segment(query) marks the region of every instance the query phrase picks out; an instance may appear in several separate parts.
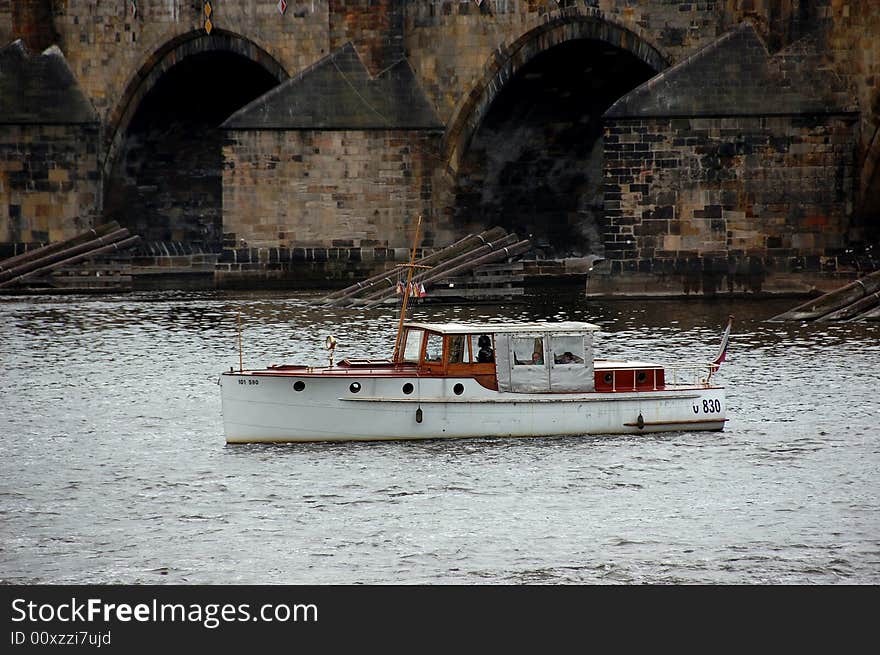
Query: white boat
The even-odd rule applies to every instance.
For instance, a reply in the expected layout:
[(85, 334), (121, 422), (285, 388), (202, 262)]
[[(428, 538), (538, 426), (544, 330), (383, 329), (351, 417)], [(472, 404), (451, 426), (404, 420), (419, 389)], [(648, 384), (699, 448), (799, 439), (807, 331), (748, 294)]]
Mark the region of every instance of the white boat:
[(593, 358), (593, 334), (599, 326), (584, 322), (541, 322), (500, 324), (418, 323), (405, 321), (414, 268), (421, 221), (419, 216), (406, 278), (393, 354), (389, 360), (345, 359), (334, 365), (335, 336), (326, 337), (330, 357), (327, 366), (273, 365), (257, 370), (244, 370), (240, 351), (239, 368), (221, 374), (223, 424), (227, 443), (307, 442), (609, 434), (632, 434), (689, 430), (722, 430), (727, 419), (724, 389), (711, 381), (726, 355), (732, 321), (728, 322), (717, 357), (711, 362), (670, 366), (644, 361), (616, 361)]
[(477, 324), (404, 322), (402, 313), (393, 355), (388, 360), (346, 359), (333, 364), (334, 338), (326, 340), (331, 353), (327, 365), (273, 365), (259, 370), (231, 370), (220, 375), (224, 431), (227, 443), (357, 441), (483, 437), (525, 437), (565, 435), (630, 434), (723, 429), (727, 419), (724, 389), (712, 380), (725, 357), (731, 324), (727, 325), (717, 357), (711, 362), (670, 365), (638, 360), (623, 361), (594, 358), (593, 335), (599, 326), (582, 322), (487, 323)]

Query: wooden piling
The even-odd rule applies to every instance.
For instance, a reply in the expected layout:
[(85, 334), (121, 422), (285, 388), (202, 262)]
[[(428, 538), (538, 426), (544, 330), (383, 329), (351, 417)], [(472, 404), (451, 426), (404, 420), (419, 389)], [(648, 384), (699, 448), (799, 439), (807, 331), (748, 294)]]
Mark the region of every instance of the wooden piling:
[(121, 228), (108, 234), (86, 242), (39, 257), (34, 258), (4, 272), (6, 279), (0, 282), (0, 288), (14, 284), (30, 276), (30, 271), (39, 270), (47, 270), (48, 266), (56, 262), (68, 259), (78, 254), (91, 252), (97, 248), (119, 241), (129, 236), (129, 231), (125, 228)]
[[(316, 303), (320, 306), (345, 306), (351, 304), (355, 298), (382, 288), (392, 289), (397, 285), (398, 277), (396, 269), (391, 269), (377, 274), (326, 296)], [(415, 263), (421, 266), (433, 266), (486, 244), (505, 237), (506, 231), (499, 227), (494, 227), (479, 234), (471, 234), (428, 256), (418, 259)]]
[[(831, 315), (837, 314), (844, 319), (851, 318), (852, 314), (843, 310), (867, 297), (870, 297), (880, 291), (880, 271), (875, 271), (867, 276), (846, 285), (838, 289), (813, 299), (771, 319), (771, 321), (800, 320), (815, 320), (828, 316), (828, 320), (838, 320)], [(865, 307), (858, 310), (863, 312)], [(872, 306), (869, 300), (868, 307)]]
[[(419, 283), (427, 285), (435, 281), (449, 277), (489, 264), (520, 255), (525, 252), (532, 246), (529, 238), (508, 246), (499, 248), (472, 260), (462, 263), (457, 266), (439, 272), (429, 271)], [(390, 295), (355, 304), (362, 304), (367, 308), (378, 306), (390, 298)]]
[[(13, 278), (0, 283), (0, 288), (4, 288), (24, 281), (30, 278), (48, 273), (59, 268), (72, 265), (97, 255), (116, 250), (124, 250), (135, 244), (141, 238), (135, 235), (108, 243), (106, 239), (98, 239), (65, 251), (49, 256), (46, 260), (56, 260), (41, 267), (28, 271)], [(106, 245), (93, 246), (83, 252), (82, 248), (89, 244), (94, 244), (99, 241)], [(67, 257), (57, 261), (58, 255)], [(127, 235), (128, 231), (123, 229)]]
[(0, 261), (0, 282), (11, 277), (10, 271), (32, 261), (40, 259), (88, 241), (103, 237), (121, 228), (115, 220), (92, 228), (69, 238), (51, 243), (41, 247), (32, 249), (18, 255)]
[[(508, 234), (497, 241), (481, 246), (431, 268), (420, 272), (414, 276), (414, 282), (423, 283), (429, 278), (436, 279), (442, 274), (448, 276), (450, 271), (455, 269), (463, 264), (472, 263), (482, 257), (502, 248), (511, 246), (518, 241), (516, 234)], [(366, 303), (375, 300), (389, 297), (395, 293), (394, 286), (390, 288), (380, 288), (355, 300), (353, 304)]]

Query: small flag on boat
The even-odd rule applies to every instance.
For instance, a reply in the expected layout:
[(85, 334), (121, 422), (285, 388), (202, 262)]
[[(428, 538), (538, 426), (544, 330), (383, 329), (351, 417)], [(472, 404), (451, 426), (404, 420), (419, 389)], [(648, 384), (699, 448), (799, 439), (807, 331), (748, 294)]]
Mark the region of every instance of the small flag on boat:
[(419, 297), (421, 298), (426, 296), (426, 290), (424, 285), (423, 283), (419, 285)]
[(722, 341), (717, 355), (713, 363), (716, 367), (725, 361), (729, 344), (729, 339), (732, 326), (733, 316), (729, 316), (729, 320), (722, 337)]
[(400, 296), (403, 292), (404, 288), (404, 284), (402, 281), (398, 281), (396, 287), (396, 294)]

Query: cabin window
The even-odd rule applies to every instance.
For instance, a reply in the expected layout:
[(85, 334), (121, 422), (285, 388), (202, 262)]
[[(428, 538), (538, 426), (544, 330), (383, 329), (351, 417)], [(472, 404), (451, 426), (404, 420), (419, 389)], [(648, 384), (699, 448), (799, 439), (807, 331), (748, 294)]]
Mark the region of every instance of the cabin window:
[(428, 333), (425, 354), (425, 362), (438, 362), (442, 361), (443, 345), (443, 339), (442, 335), (435, 333)]
[(448, 358), (448, 363), (453, 364), (464, 363), (468, 360), (467, 356), (465, 335), (450, 335), (448, 338), (449, 353)]
[(477, 339), (477, 345), (478, 349), (476, 359), (477, 362), (482, 363), (490, 363), (495, 361), (494, 350), (494, 344), (492, 335), (488, 334), (481, 334)]
[(553, 336), (551, 339), (551, 349), (553, 353), (554, 365), (567, 365), (584, 364), (584, 344), (582, 336)]
[(415, 329), (407, 331), (403, 355), (403, 361), (418, 362), (420, 357), (422, 341), (423, 331), (424, 330)]
[(544, 366), (543, 345), (543, 341), (542, 337), (513, 337), (512, 343), (514, 354), (514, 365), (533, 365)]

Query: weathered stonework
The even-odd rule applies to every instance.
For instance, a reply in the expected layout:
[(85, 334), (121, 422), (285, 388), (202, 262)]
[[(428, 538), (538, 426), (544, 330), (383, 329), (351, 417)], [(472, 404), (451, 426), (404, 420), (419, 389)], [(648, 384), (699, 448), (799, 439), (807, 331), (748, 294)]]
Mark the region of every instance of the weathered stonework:
[(0, 126), (0, 243), (46, 243), (70, 237), (93, 226), (95, 220), (100, 178), (97, 159), (98, 125), (28, 125)]
[(605, 144), (605, 255), (611, 274), (648, 274), (680, 277), (685, 286), (711, 293), (720, 290), (759, 290), (764, 276), (772, 272), (811, 269), (818, 272), (827, 258), (840, 254), (852, 237), (849, 230), (854, 180), (855, 115), (839, 103), (833, 80), (826, 79), (813, 94), (805, 84), (792, 85), (801, 72), (772, 60), (747, 24), (727, 38), (622, 98), (606, 113)]
[(664, 275), (693, 272), (710, 273), (714, 286), (705, 291), (721, 290), (722, 277), (727, 290), (736, 290), (737, 274), (744, 272), (808, 269), (819, 271), (824, 259), (840, 253), (846, 245), (853, 180), (853, 119), (844, 117), (800, 118), (731, 117), (719, 118), (619, 120), (605, 128), (605, 256), (612, 273), (634, 272)]
[[(39, 52), (57, 43), (58, 34), (54, 26), (52, 0), (13, 0), (12, 2), (0, 3), (0, 17), (5, 10), (11, 9), (12, 32), (16, 38), (21, 38), (24, 43), (30, 50)], [(6, 41), (0, 41), (0, 47), (6, 45)]]
[(0, 46), (9, 43), (14, 40), (14, 36), (18, 30), (14, 27), (13, 22), (12, 13), (11, 0), (0, 0)]
[(349, 42), (353, 43), (370, 74), (376, 75), (386, 68), (404, 57), (404, 24), (405, 4), (393, 0), (329, 0), (330, 51), (336, 51)]
[[(224, 149), (223, 202), (225, 238), (222, 265), (242, 273), (261, 271), (270, 277), (285, 276), (293, 268), (311, 269), (329, 278), (350, 277), (353, 272), (372, 268), (379, 250), (406, 248), (411, 238), (406, 228), (423, 215), (423, 246), (432, 247), (439, 227), (432, 208), (432, 175), (438, 159), (441, 124), (425, 100), (405, 59), (373, 77), (351, 43), (337, 52), (243, 108), (222, 124), (228, 138)], [(293, 275), (302, 282), (302, 270)]]
[[(137, 0), (137, 13), (133, 14), (130, 2), (94, 2), (90, 0), (68, 0), (62, 4), (56, 3), (54, 22), (74, 74), (104, 120), (112, 125), (114, 116), (119, 118), (134, 94), (144, 95), (137, 88), (155, 66), (173, 53), (177, 45), (188, 42), (187, 35), (205, 35), (204, 2), (187, 0)], [(289, 74), (301, 70), (329, 52), (328, 0), (291, 0), (285, 14), (281, 15), (273, 2), (215, 0), (212, 4), (212, 34), (232, 34), (251, 43), (278, 63)]]
[[(83, 0), (0, 0), (0, 48), (12, 38), (25, 37), (38, 50), (50, 41), (60, 46), (86, 98), (96, 111), (99, 129), (64, 138), (79, 139), (76, 192), (94, 193), (95, 206), (61, 220), (82, 224), (103, 211), (100, 198), (138, 110), (178, 63), (202, 57), (207, 66), (222, 67), (214, 53), (227, 53), (260, 67), (279, 82), (301, 74), (350, 41), (373, 77), (404, 56), (440, 124), (435, 136), (418, 135), (417, 141), (430, 140), (429, 155), (420, 160), (358, 127), (339, 124), (330, 131), (346, 132), (361, 147), (369, 142), (375, 171), (384, 157), (408, 157), (418, 183), (406, 181), (430, 212), (435, 242), (446, 230), (450, 239), (461, 236), (452, 218), (460, 208), (454, 207), (456, 175), (496, 99), (531, 62), (551, 50), (560, 51), (573, 41), (587, 41), (632, 55), (656, 70), (671, 70), (748, 19), (772, 55), (780, 78), (807, 90), (828, 88), (849, 98), (850, 104), (816, 112), (808, 108), (789, 113), (790, 123), (759, 108), (751, 117), (769, 120), (748, 122), (746, 115), (683, 113), (678, 116), (635, 116), (665, 147), (670, 139), (676, 161), (687, 167), (693, 159), (711, 160), (715, 151), (742, 188), (740, 204), (731, 205), (714, 196), (729, 191), (719, 180), (684, 180), (677, 205), (695, 221), (713, 220), (699, 214), (720, 203), (723, 212), (745, 212), (746, 199), (753, 197), (755, 232), (766, 231), (762, 266), (773, 266), (785, 256), (834, 259), (832, 252), (843, 244), (880, 238), (880, 4), (873, 0), (757, 1), (605, 0), (439, 0), (290, 0), (283, 16), (272, 2), (214, 0), (211, 35), (204, 30), (203, 1), (178, 0), (96, 3)], [(754, 178), (761, 166), (771, 170), (789, 164), (798, 179), (832, 179), (834, 192), (822, 197), (777, 198), (773, 185)], [(213, 237), (233, 230), (215, 225), (220, 210), (219, 190), (207, 217), (167, 215), (168, 234), (190, 236), (190, 225), (206, 226)], [(312, 162), (313, 173), (334, 180), (348, 145), (331, 138), (326, 148)], [(60, 143), (57, 131), (41, 132), (36, 127), (18, 132), (20, 152), (33, 152), (33, 158)], [(736, 214), (728, 248), (752, 253), (760, 239), (742, 227)], [(843, 139), (850, 130), (851, 163), (838, 151), (825, 152), (826, 139)], [(394, 242), (402, 217), (382, 219), (375, 225), (392, 231), (374, 240)], [(726, 104), (743, 108), (752, 100), (733, 82)], [(18, 180), (34, 193), (44, 176), (37, 165)], [(283, 159), (288, 143), (265, 141), (263, 157)], [(307, 207), (315, 222), (300, 234), (321, 234), (326, 213)], [(795, 215), (798, 201), (807, 205), (804, 215), (828, 219), (826, 231)], [(690, 131), (706, 134), (703, 153), (692, 143), (677, 144)], [(301, 129), (295, 147), (304, 148), (308, 129), (320, 143), (327, 127)], [(797, 69), (829, 73), (830, 87), (808, 74), (795, 82)], [(396, 199), (383, 214), (410, 212), (413, 203)], [(693, 250), (670, 241), (653, 253), (687, 253)], [(148, 193), (150, 185), (133, 174), (130, 186)], [(5, 149), (6, 167), (18, 167), (11, 145)], [(565, 219), (571, 223), (586, 215), (593, 231), (594, 216), (577, 211)], [(632, 219), (651, 221), (639, 212), (645, 208), (633, 200)], [(69, 208), (82, 203), (67, 197), (51, 200)], [(609, 76), (606, 57), (598, 56), (595, 64)], [(508, 191), (501, 182), (491, 193), (500, 198)], [(608, 128), (623, 128), (622, 117), (613, 117)], [(98, 180), (90, 180), (93, 158), (97, 159)], [(358, 193), (343, 191), (350, 202), (361, 202)], [(691, 122), (659, 125), (658, 118)], [(246, 136), (241, 148), (259, 147)], [(362, 218), (375, 208), (365, 200)], [(153, 226), (145, 213), (138, 225)], [(600, 69), (588, 83), (603, 81)], [(346, 206), (348, 224), (356, 212)], [(620, 263), (640, 260), (627, 254)], [(660, 168), (665, 185), (671, 174)], [(788, 228), (803, 231), (789, 237)], [(727, 71), (729, 83), (738, 73)], [(231, 77), (229, 87), (242, 86)]]
[(224, 152), (225, 163), (223, 200), (225, 233), (239, 247), (325, 248), (342, 247), (406, 247), (412, 238), (405, 229), (421, 213), (426, 220), (424, 245), (431, 246), (437, 233), (431, 217), (431, 157), (437, 151), (437, 137), (423, 132), (382, 130), (340, 131), (293, 130), (231, 131)]
[(98, 165), (99, 123), (96, 114), (77, 86), (59, 50), (53, 47), (41, 55), (30, 54), (20, 41), (0, 51), (0, 194), (0, 243), (6, 244), (0, 256), (21, 244), (45, 243), (69, 237), (92, 226), (97, 216), (101, 179)]
[[(671, 60), (675, 53), (709, 42), (716, 37), (715, 24), (708, 24), (690, 32), (687, 42), (668, 50), (662, 47), (656, 30), (665, 24), (689, 26), (694, 17), (675, 8), (665, 7), (662, 20), (646, 23), (646, 14), (655, 14), (666, 2), (638, 3), (647, 7), (636, 16), (630, 2), (598, 2), (542, 0), (486, 0), (479, 5), (473, 2), (423, 0), (410, 3), (406, 17), (407, 53), (443, 121), (449, 121), (471, 89), (480, 87), (492, 68), (506, 65), (507, 58), (521, 49), (523, 39), (531, 41), (530, 33), (540, 40), (538, 52), (567, 38), (563, 35), (552, 35), (557, 24), (567, 24), (576, 29), (581, 20), (589, 22), (601, 16), (598, 37), (603, 25), (607, 36), (628, 33), (633, 48), (640, 43), (658, 52), (661, 60)], [(716, 17), (708, 6), (701, 3), (698, 11), (694, 2), (694, 11), (701, 16)], [(643, 23), (655, 28), (653, 32), (643, 30)], [(538, 36), (548, 31), (549, 37)]]
[(856, 157), (858, 183), (855, 193), (853, 219), (873, 240), (880, 240), (880, 4), (874, 0), (849, 0), (844, 3), (828, 1), (820, 3), (823, 46), (833, 58), (834, 69), (847, 80), (855, 95), (859, 109), (858, 142)]

